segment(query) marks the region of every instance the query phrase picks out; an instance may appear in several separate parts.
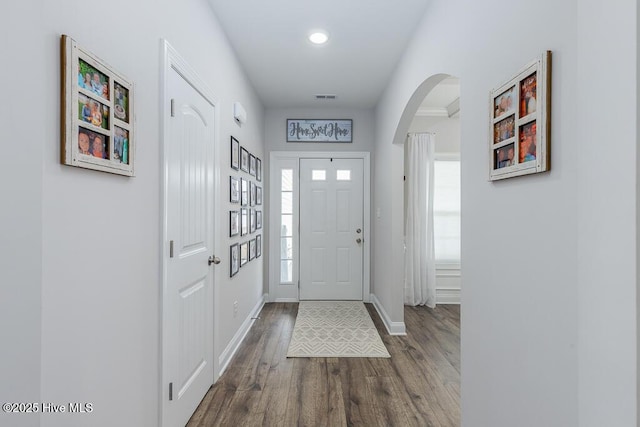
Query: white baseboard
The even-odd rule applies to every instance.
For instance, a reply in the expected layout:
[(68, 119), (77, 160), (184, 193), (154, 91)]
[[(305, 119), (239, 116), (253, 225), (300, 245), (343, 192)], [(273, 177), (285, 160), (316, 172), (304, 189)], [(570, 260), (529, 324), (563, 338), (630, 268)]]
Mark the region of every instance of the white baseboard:
[(370, 299), (381, 318), (387, 330), (390, 335), (406, 335), (406, 327), (404, 322), (392, 322), (389, 316), (380, 302), (377, 298), (375, 294), (371, 294)]
[(436, 289), (436, 304), (460, 304), (461, 298), (461, 289)]
[(297, 303), (300, 301), (296, 298), (276, 298), (275, 302), (278, 303)]
[(264, 305), (266, 301), (267, 296), (265, 293), (251, 311), (224, 351), (221, 354), (219, 358), (219, 373), (218, 378), (223, 374), (235, 354), (245, 338), (247, 334)]

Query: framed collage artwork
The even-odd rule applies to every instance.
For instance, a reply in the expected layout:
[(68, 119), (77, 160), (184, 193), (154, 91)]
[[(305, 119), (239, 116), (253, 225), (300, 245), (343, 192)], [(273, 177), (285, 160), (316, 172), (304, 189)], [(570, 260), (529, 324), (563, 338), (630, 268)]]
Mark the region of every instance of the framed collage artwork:
[(518, 176), (543, 172), (550, 170), (550, 132), (551, 92), (551, 52), (547, 51), (538, 58), (530, 62), (508, 81), (490, 92), (490, 105), (491, 115), (490, 119), (489, 156), (490, 180), (498, 180)]
[(129, 176), (134, 176), (135, 147), (136, 143), (134, 131), (134, 87), (133, 82), (91, 53), (78, 45), (76, 41), (66, 35), (61, 35), (61, 162), (66, 165)]

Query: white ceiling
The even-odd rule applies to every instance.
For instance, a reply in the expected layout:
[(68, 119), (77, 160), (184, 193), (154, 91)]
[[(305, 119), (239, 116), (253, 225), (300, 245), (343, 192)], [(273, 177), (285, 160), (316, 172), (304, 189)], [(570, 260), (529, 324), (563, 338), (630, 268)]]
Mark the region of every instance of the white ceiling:
[[(374, 107), (398, 62), (416, 26), (424, 15), (429, 0), (324, 0), (320, 1), (298, 0), (208, 0), (265, 107), (346, 107), (369, 108)], [(312, 45), (306, 37), (313, 29), (325, 29), (329, 34), (329, 42), (322, 46)], [(315, 94), (336, 94), (336, 100), (315, 100)]]

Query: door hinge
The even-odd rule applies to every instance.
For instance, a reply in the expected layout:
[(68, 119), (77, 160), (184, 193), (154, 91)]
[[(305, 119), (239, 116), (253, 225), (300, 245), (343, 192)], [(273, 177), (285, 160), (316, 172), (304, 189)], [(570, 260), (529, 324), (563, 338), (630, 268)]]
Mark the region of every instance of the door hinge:
[(175, 241), (171, 240), (169, 246), (169, 257), (172, 258), (174, 257), (174, 242)]
[(171, 383), (173, 382), (169, 383), (169, 401), (172, 401), (173, 399), (173, 383)]
[(175, 100), (173, 99), (171, 99), (170, 106), (170, 111), (171, 117), (175, 117)]

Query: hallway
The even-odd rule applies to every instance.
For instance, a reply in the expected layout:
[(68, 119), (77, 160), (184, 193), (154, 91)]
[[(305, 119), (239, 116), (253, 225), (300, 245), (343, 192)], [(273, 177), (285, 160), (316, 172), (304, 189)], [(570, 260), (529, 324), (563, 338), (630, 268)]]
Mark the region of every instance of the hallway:
[(289, 359), (285, 357), (295, 320), (298, 304), (274, 303), (265, 306), (227, 370), (207, 394), (188, 424), (189, 427), (234, 426), (426, 426), (452, 427), (460, 425), (460, 305), (441, 305), (434, 310), (423, 307), (405, 307), (405, 318), (408, 336), (389, 336), (373, 307), (366, 304), (392, 359), (358, 358), (301, 358)]

